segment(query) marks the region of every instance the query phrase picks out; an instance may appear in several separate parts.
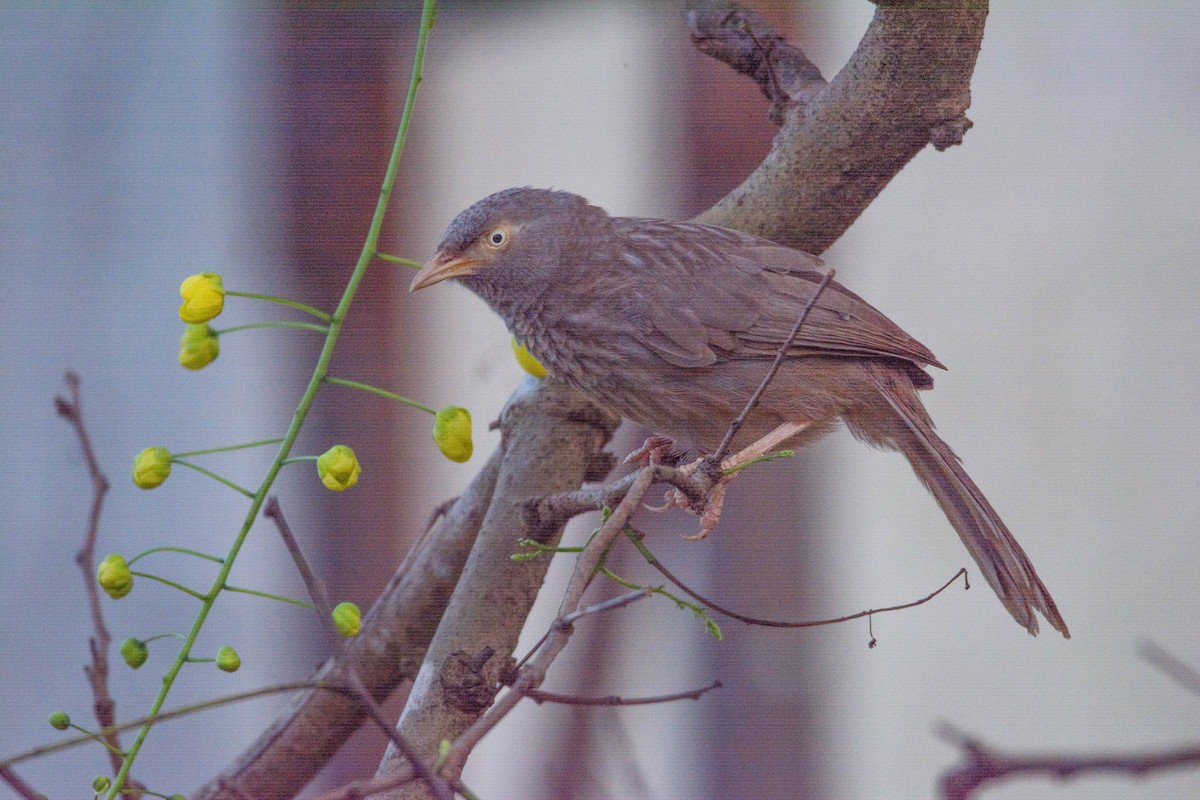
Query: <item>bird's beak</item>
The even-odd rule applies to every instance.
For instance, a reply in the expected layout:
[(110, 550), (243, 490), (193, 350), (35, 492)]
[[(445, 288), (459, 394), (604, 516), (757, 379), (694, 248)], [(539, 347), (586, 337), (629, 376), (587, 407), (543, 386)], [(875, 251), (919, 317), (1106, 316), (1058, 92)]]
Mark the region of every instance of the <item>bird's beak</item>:
[(473, 259), (465, 256), (449, 257), (439, 252), (423, 266), (414, 277), (409, 288), (410, 293), (451, 278), (474, 274), (479, 263), (477, 259)]

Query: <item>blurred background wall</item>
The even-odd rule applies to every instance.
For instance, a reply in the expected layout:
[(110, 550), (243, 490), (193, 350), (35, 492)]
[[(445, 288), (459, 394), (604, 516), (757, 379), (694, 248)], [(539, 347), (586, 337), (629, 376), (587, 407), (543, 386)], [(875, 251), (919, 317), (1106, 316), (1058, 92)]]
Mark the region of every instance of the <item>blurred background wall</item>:
[[(926, 400), (942, 431), (1032, 556), (1072, 627), (1072, 641), (1026, 637), (983, 586), (873, 621), (874, 650), (864, 623), (799, 633), (723, 624), (726, 640), (713, 642), (687, 612), (648, 602), (581, 628), (548, 687), (589, 694), (659, 694), (722, 679), (725, 688), (699, 702), (647, 709), (522, 708), (475, 757), (466, 778), (485, 797), (927, 797), (956, 753), (932, 733), (945, 720), (1010, 749), (1138, 750), (1195, 741), (1194, 705), (1135, 655), (1136, 643), (1150, 638), (1197, 664), (1197, 632), (1198, 339), (1196, 91), (1200, 10), (1181, 2), (1146, 6), (1060, 2), (994, 6), (978, 64), (965, 146), (918, 156), (826, 256), (844, 281), (924, 342), (950, 367)], [(331, 305), (362, 243), (407, 78), (417, 7), (363, 11), (211, 7), (0, 9), (0, 438), (11, 468), (0, 489), (0, 709), (0, 753), (57, 738), (43, 720), (56, 707), (87, 720), (85, 604), (72, 557), (81, 540), (90, 490), (72, 436), (51, 405), (65, 369), (79, 369), (97, 451), (113, 484), (102, 528), (100, 554), (172, 543), (223, 552), (241, 519), (243, 501), (188, 473), (147, 494), (127, 483), (129, 457), (152, 443), (182, 451), (274, 435), (285, 426), (316, 350), (315, 335), (274, 331), (227, 336), (218, 362), (196, 375), (176, 367), (178, 280), (197, 270), (221, 271), (228, 286)], [(446, 4), (441, 10), (385, 248), (423, 260), (454, 213), (490, 191), (519, 183), (572, 189), (617, 213), (688, 217), (732, 187), (768, 147), (772, 131), (756, 89), (692, 52), (675, 4)], [(467, 292), (447, 286), (409, 299), (406, 274), (379, 266), (365, 282), (334, 372), (407, 392), (432, 405), (467, 404), (476, 417), (477, 458), (462, 467), (442, 460), (429, 444), (427, 417), (348, 392), (324, 392), (298, 452), (351, 442), (367, 467), (355, 492), (330, 496), (304, 466), (288, 471), (279, 488), (287, 513), (338, 595), (369, 603), (431, 508), (466, 483), (496, 437), (483, 431), (519, 378), (501, 325)], [(658, 555), (697, 588), (740, 610), (778, 618), (829, 616), (916, 599), (968, 561), (952, 530), (898, 456), (872, 452), (840, 433), (791, 461), (773, 463), (739, 481), (719, 534), (700, 545), (678, 542), (693, 520), (646, 517)], [(222, 598), (203, 646), (236, 645), (246, 665), (234, 676), (189, 669), (173, 703), (303, 676), (328, 648), (306, 612), (246, 598)], [(282, 704), (273, 699), (155, 730), (136, 772), (158, 790), (187, 792), (229, 760)], [(873, 10), (869, 3), (812, 2), (763, 8), (831, 77), (854, 48)], [(116, 641), (190, 625), (192, 601), (143, 582), (131, 597), (105, 606)], [(1018, 783), (988, 797), (1173, 797), (1197, 791), (1200, 777), (1186, 773), (1141, 782)], [(237, 568), (237, 583), (283, 593), (303, 593), (271, 529), (262, 525)], [(20, 771), (50, 797), (73, 795), (106, 761), (94, 750), (45, 760)], [(114, 668), (113, 689), (123, 719), (144, 711), (170, 651), (165, 644), (139, 673)], [(364, 735), (322, 785), (368, 770), (382, 745)], [(244, 483), (255, 483), (269, 455), (251, 452), (216, 461)], [(207, 573), (180, 557), (160, 556), (163, 573), (201, 586)], [(231, 301), (222, 325), (276, 316), (274, 310)], [(529, 642), (544, 629), (565, 564), (557, 564)], [(652, 582), (654, 574), (626, 558), (625, 573)]]

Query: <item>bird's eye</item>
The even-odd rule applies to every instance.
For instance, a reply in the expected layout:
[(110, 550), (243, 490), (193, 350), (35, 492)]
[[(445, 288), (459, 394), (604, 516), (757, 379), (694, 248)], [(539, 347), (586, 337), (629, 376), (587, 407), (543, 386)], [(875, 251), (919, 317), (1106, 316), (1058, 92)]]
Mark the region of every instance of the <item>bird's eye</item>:
[(509, 238), (507, 232), (502, 228), (497, 228), (488, 233), (485, 238), (485, 241), (488, 246), (494, 249), (502, 248), (507, 245)]

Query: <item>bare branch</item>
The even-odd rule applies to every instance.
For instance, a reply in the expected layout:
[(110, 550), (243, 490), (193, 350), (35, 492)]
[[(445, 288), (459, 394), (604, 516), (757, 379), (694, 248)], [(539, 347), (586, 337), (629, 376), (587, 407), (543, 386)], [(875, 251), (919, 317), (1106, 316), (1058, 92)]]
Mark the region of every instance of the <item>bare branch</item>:
[[(103, 737), (110, 747), (106, 750), (114, 774), (121, 768), (122, 759), (118, 754), (123, 751), (118, 733), (114, 730), (116, 707), (108, 686), (109, 664), (108, 659), (111, 643), (111, 636), (104, 621), (96, 577), (95, 552), (103, 506), (110, 484), (100, 467), (93, 448), (83, 415), (79, 375), (69, 371), (65, 377), (71, 397), (56, 396), (54, 400), (57, 413), (71, 424), (76, 433), (93, 488), (93, 495), (84, 542), (75, 555), (75, 561), (82, 573), (94, 634), (89, 640), (90, 663), (83, 668), (92, 690), (94, 712)], [(133, 789), (144, 788), (139, 784), (126, 780)]]
[(1021, 777), (1050, 777), (1062, 780), (1102, 773), (1141, 777), (1163, 771), (1200, 764), (1200, 746), (1191, 746), (1151, 753), (1091, 755), (1058, 754), (1027, 756), (1002, 753), (946, 724), (938, 734), (962, 750), (963, 762), (943, 776), (940, 784), (942, 800), (967, 800), (985, 785)]
[(650, 697), (630, 698), (623, 698), (616, 696), (608, 696), (596, 698), (581, 697), (554, 693), (538, 689), (525, 690), (525, 695), (538, 704), (546, 702), (569, 705), (590, 706), (628, 706), (658, 704), (688, 699), (697, 700), (705, 694), (721, 687), (722, 683), (718, 680), (706, 686), (694, 690)]
[[(853, 56), (831, 82), (822, 88), (806, 57), (782, 41), (754, 12), (739, 10), (719, 26), (710, 15), (697, 45), (706, 50), (717, 36), (722, 43), (715, 55), (750, 73), (772, 100), (780, 130), (767, 157), (745, 181), (696, 220), (744, 231), (819, 255), (845, 231), (886, 185), (928, 143), (940, 149), (959, 143), (971, 124), (964, 114), (970, 103), (970, 84), (987, 16), (987, 0), (880, 0), (873, 20)], [(774, 74), (783, 91), (771, 90), (769, 75)]]
[[(532, 528), (537, 529), (557, 526), (580, 514), (615, 506), (621, 502), (638, 478), (639, 470), (607, 485), (579, 489), (555, 494), (528, 502), (527, 513)], [(646, 468), (652, 471), (653, 482), (666, 483), (682, 491), (694, 508), (703, 508), (706, 495), (715, 480), (713, 476), (661, 464), (655, 464)]]
[(7, 765), (0, 765), (0, 779), (7, 783), (22, 800), (40, 800), (45, 796), (31, 787)]
[(736, 71), (753, 79), (772, 104), (769, 116), (776, 125), (782, 124), (784, 109), (793, 106), (802, 106), (814, 98), (827, 84), (820, 72), (801, 50), (781, 37), (767, 21), (755, 12), (731, 5), (703, 8), (690, 7), (686, 15), (693, 43), (700, 51), (727, 64)]
[(565, 625), (571, 625), (585, 616), (616, 609), (651, 596), (653, 591), (646, 589), (639, 589), (627, 593), (576, 611), (561, 618), (561, 623)]
[(627, 534), (648, 563), (680, 590), (707, 608), (723, 615), (750, 625), (781, 628), (806, 628), (837, 624), (883, 613), (901, 610), (918, 606), (928, 602), (943, 592), (962, 576), (964, 583), (964, 589), (970, 589), (967, 568), (961, 568), (943, 585), (929, 594), (917, 600), (897, 605), (874, 609), (869, 609), (839, 617), (820, 620), (794, 621), (784, 621), (770, 620), (748, 616), (726, 608), (701, 595), (683, 582), (661, 563), (643, 543), (644, 535), (635, 529), (629, 528)]
[(1167, 651), (1156, 643), (1148, 641), (1141, 644), (1138, 650), (1143, 659), (1158, 669), (1192, 694), (1200, 696), (1200, 671)]

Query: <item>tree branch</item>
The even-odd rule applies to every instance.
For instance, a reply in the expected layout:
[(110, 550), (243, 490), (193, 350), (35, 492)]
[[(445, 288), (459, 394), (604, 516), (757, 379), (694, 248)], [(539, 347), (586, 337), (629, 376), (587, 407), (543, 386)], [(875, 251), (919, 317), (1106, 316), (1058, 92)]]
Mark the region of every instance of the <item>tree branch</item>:
[[(723, 43), (715, 55), (751, 75), (771, 98), (780, 129), (765, 160), (744, 182), (696, 220), (741, 230), (819, 255), (841, 235), (887, 184), (928, 143), (940, 150), (960, 142), (971, 123), (964, 114), (970, 103), (970, 84), (987, 16), (987, 0), (880, 0), (873, 20), (852, 58), (828, 85), (821, 86), (820, 77), (803, 53), (782, 41), (766, 22), (750, 11), (691, 11), (689, 16), (697, 46), (706, 51), (714, 40)], [(769, 89), (772, 74), (780, 88)]]
[(1059, 754), (1025, 756), (1002, 753), (949, 726), (945, 726), (941, 732), (942, 737), (958, 746), (962, 750), (963, 762), (943, 776), (940, 785), (942, 800), (969, 800), (985, 785), (1019, 777), (1039, 776), (1066, 779), (1101, 773), (1114, 773), (1132, 777), (1141, 777), (1166, 770), (1200, 765), (1200, 747), (1191, 746), (1157, 752), (1138, 754), (1081, 755)]
[[(538, 496), (578, 488), (620, 420), (590, 403), (569, 388), (553, 380), (537, 381), (531, 378), (516, 392), (501, 416), (502, 443), (500, 465), (495, 491), (474, 547), (423, 662), (398, 725), (401, 735), (421, 748), (424, 759), (435, 760), (441, 740), (455, 740), (493, 703), (501, 672), (508, 667), (520, 633), (548, 568), (549, 559), (513, 561), (520, 538), (536, 538), (544, 544), (555, 545), (562, 535), (562, 524), (536, 531), (529, 528), (528, 502)], [(406, 760), (390, 747), (376, 776), (383, 777), (408, 768)], [(427, 787), (413, 781), (384, 796), (390, 798), (428, 797)], [(490, 656), (472, 665), (473, 656), (490, 650)]]

